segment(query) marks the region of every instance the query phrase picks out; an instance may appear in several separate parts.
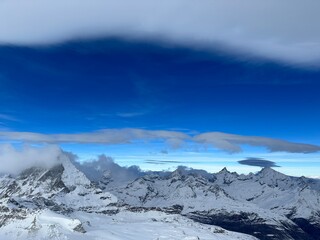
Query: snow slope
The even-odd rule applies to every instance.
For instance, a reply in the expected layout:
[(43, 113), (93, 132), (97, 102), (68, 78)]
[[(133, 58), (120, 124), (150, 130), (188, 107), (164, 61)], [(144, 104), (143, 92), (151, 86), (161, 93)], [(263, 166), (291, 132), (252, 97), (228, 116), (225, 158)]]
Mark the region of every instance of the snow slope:
[[(69, 217), (45, 210), (34, 214), (30, 214), (26, 219), (13, 221), (0, 229), (0, 239), (6, 239), (10, 240), (17, 239), (33, 239), (38, 240), (52, 239), (89, 240), (93, 239), (106, 240), (135, 240), (139, 239), (152, 240), (160, 239), (167, 240), (167, 239), (174, 240), (213, 240), (217, 239), (226, 240), (234, 239), (245, 240), (253, 240), (256, 238), (246, 235), (227, 231), (219, 227), (203, 225), (178, 215), (169, 215), (164, 213), (151, 211), (152, 212), (135, 213), (124, 211), (116, 215), (110, 216), (101, 214), (78, 212), (74, 213)], [(81, 232), (75, 231), (77, 227), (86, 231)]]

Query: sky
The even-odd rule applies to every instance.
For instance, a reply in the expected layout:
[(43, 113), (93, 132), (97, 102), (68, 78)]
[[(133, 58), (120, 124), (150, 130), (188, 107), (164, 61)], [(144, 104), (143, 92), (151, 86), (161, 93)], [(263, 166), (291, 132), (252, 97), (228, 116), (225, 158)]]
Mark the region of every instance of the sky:
[(141, 0), (130, 2), (121, 0), (95, 1), (80, 0), (76, 1), (22, 0), (6, 0), (0, 2), (0, 161), (3, 169), (10, 171), (16, 167), (15, 162), (25, 162), (21, 166), (29, 166), (36, 157), (38, 162), (50, 162), (46, 156), (56, 156), (59, 148), (77, 154), (80, 162), (95, 159), (102, 153), (111, 157), (122, 166), (137, 165), (144, 170), (173, 169), (179, 165), (215, 172), (226, 166), (230, 170), (245, 173), (259, 170), (261, 166), (271, 166), (282, 172), (292, 175), (318, 176), (320, 164), (320, 94), (320, 32), (317, 27), (320, 17), (316, 10), (320, 7), (319, 1), (272, 1), (258, 3), (252, 0), (242, 1), (210, 1), (176, 0), (156, 2)]

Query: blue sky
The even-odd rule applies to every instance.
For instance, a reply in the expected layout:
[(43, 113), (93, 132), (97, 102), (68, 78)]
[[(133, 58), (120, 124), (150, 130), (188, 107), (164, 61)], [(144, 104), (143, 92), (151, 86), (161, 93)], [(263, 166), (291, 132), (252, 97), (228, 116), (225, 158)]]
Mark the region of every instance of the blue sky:
[[(318, 107), (320, 103), (319, 86), (320, 70), (288, 66), (280, 63), (259, 59), (244, 61), (241, 56), (228, 54), (222, 55), (212, 51), (197, 50), (190, 48), (159, 44), (155, 42), (134, 42), (117, 39), (101, 39), (96, 40), (74, 42), (44, 47), (23, 47), (5, 46), (1, 47), (0, 65), (1, 79), (1, 127), (8, 131), (29, 132), (51, 134), (91, 132), (102, 129), (136, 128), (150, 130), (162, 130), (177, 131), (193, 135), (206, 132), (222, 132), (248, 136), (259, 136), (318, 145), (320, 114)], [(316, 166), (319, 153), (303, 154), (281, 154), (281, 158), (275, 153), (266, 154), (266, 149), (247, 146), (242, 153), (231, 154), (211, 148), (203, 149), (191, 146), (174, 149), (164, 143), (140, 143), (115, 145), (64, 143), (62, 147), (79, 155), (82, 160), (90, 159), (102, 153), (112, 156), (123, 165), (139, 164), (142, 168), (168, 168), (178, 164), (146, 164), (145, 160), (150, 159), (180, 161), (184, 165), (215, 170), (224, 165), (245, 171), (243, 166), (238, 166), (237, 161), (250, 157), (261, 156), (266, 159), (276, 160), (278, 164), (290, 167), (298, 165)], [(169, 154), (162, 154), (164, 148)], [(246, 167), (252, 171), (256, 168)]]
[[(96, 21), (88, 15), (82, 17), (70, 6), (65, 6), (64, 24), (52, 16), (60, 9), (60, 0), (48, 8), (38, 1), (30, 5), (30, 13), (23, 22), (16, 16), (0, 12), (10, 20), (7, 25), (0, 24), (0, 138), (3, 143), (22, 144), (55, 144), (78, 155), (81, 161), (94, 158), (102, 153), (115, 158), (118, 163), (125, 165), (137, 164), (144, 169), (166, 169), (181, 165), (215, 171), (225, 166), (239, 172), (258, 171), (258, 167), (240, 165), (237, 161), (252, 157), (274, 161), (280, 166), (279, 171), (294, 175), (319, 175), (320, 115), (320, 72), (318, 55), (320, 34), (302, 27), (311, 23), (311, 16), (317, 17), (310, 4), (305, 10), (301, 27), (293, 28), (294, 22), (290, 23), (289, 14), (281, 20), (270, 1), (266, 13), (254, 4), (249, 7), (267, 17), (268, 10), (273, 17), (268, 25), (255, 15), (231, 8), (236, 17), (221, 16), (221, 24), (205, 10), (208, 6), (230, 11), (230, 3), (225, 3), (218, 6), (207, 1), (178, 15), (169, 2), (159, 4), (159, 15), (146, 15), (150, 7), (145, 1), (140, 0), (136, 2), (137, 11), (125, 16), (111, 15)], [(301, 8), (300, 3), (293, 1), (291, 12), (298, 13)], [(108, 9), (121, 8), (115, 1), (109, 1)], [(12, 9), (16, 0), (11, 3), (3, 3), (3, 9)], [(120, 141), (110, 141), (110, 134), (119, 134)], [(120, 130), (121, 133), (97, 132), (106, 129)], [(214, 135), (196, 136), (213, 132), (233, 135)], [(126, 131), (120, 129), (139, 129), (147, 132)], [(80, 137), (93, 139), (81, 143)], [(153, 164), (148, 160), (167, 161)], [(87, 1), (82, 0), (83, 7), (89, 6)], [(96, 140), (104, 137), (104, 133), (109, 140)], [(93, 7), (99, 16), (99, 7)], [(103, 2), (99, 2), (101, 8), (106, 7)], [(17, 27), (28, 31), (15, 31)], [(193, 6), (194, 1), (186, 1)], [(30, 134), (43, 134), (35, 137)], [(239, 147), (242, 151), (233, 151)], [(168, 131), (162, 133), (151, 131)]]

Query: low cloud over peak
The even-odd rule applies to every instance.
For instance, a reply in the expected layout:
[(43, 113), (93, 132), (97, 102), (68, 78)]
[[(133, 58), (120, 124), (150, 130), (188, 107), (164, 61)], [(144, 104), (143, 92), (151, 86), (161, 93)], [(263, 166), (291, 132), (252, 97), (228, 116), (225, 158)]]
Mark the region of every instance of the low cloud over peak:
[(217, 132), (208, 132), (196, 135), (192, 135), (177, 131), (157, 130), (151, 130), (128, 128), (123, 129), (104, 129), (99, 131), (74, 134), (45, 134), (29, 132), (16, 132), (4, 131), (0, 132), (0, 140), (17, 141), (37, 143), (47, 143), (51, 144), (70, 143), (81, 143), (104, 144), (109, 145), (134, 143), (135, 141), (150, 142), (160, 141), (165, 143), (174, 148), (179, 148), (187, 144), (208, 147), (208, 146), (231, 153), (242, 152), (242, 145), (247, 145), (267, 148), (271, 152), (309, 153), (318, 152), (320, 151), (320, 146), (316, 145), (301, 143), (297, 143), (273, 138), (250, 136), (246, 136)]
[(40, 147), (36, 147), (28, 145), (24, 145), (23, 147), (18, 149), (13, 146), (9, 144), (0, 144), (0, 164), (1, 168), (0, 170), (0, 174), (5, 173), (16, 174), (28, 168), (36, 166), (41, 167), (47, 168), (52, 166), (58, 163), (58, 156), (62, 153), (61, 149), (57, 146), (53, 145), (47, 145)]
[(120, 37), (134, 39), (149, 39), (157, 41), (163, 41), (215, 49), (221, 49), (221, 46), (228, 51), (243, 53), (295, 63), (319, 63), (320, 49), (320, 32), (316, 31), (320, 17), (318, 13), (320, 2), (315, 0), (285, 0), (280, 2), (275, 0), (259, 2), (252, 0), (242, 1), (238, 0), (232, 1), (219, 0), (215, 1), (175, 0), (152, 1), (142, 0), (131, 1), (119, 0), (98, 0), (93, 2), (88, 0), (71, 0), (67, 1), (57, 0), (32, 0), (26, 1), (14, 0), (0, 2), (0, 43), (5, 44), (31, 45), (46, 44), (52, 44), (79, 38), (114, 37)]

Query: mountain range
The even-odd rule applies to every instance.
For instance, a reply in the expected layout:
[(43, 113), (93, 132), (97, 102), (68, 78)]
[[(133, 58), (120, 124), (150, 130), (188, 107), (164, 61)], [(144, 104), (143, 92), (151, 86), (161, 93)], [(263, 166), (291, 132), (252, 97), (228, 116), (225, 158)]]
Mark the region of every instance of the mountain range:
[(246, 175), (230, 172), (225, 168), (214, 174), (205, 171), (178, 167), (174, 172), (141, 172), (135, 167), (123, 168), (106, 158), (93, 164), (79, 164), (66, 152), (59, 156), (56, 166), (49, 168), (33, 167), (15, 175), (1, 175), (0, 180), (0, 239), (7, 239), (136, 239), (292, 239), (311, 240), (320, 239), (320, 180), (301, 177), (287, 176), (270, 168), (264, 168), (259, 172)]

